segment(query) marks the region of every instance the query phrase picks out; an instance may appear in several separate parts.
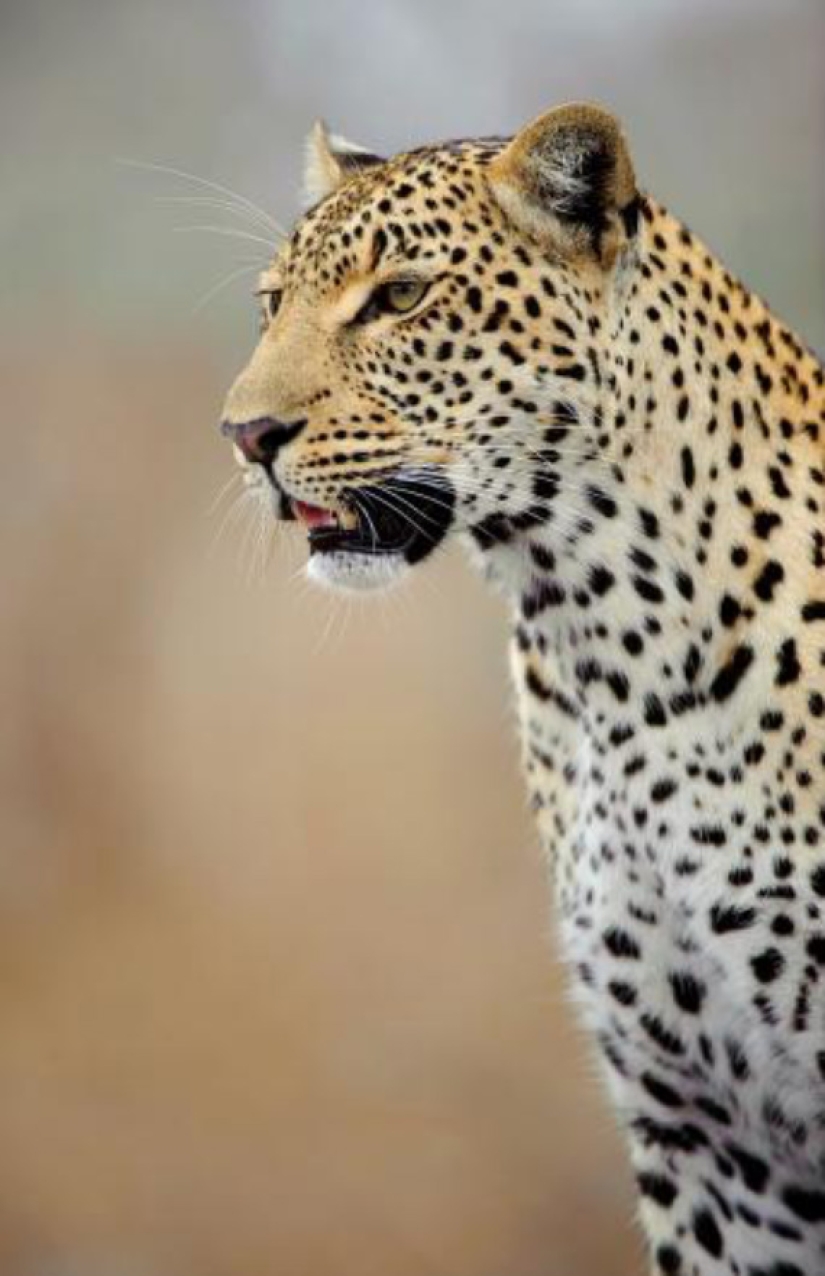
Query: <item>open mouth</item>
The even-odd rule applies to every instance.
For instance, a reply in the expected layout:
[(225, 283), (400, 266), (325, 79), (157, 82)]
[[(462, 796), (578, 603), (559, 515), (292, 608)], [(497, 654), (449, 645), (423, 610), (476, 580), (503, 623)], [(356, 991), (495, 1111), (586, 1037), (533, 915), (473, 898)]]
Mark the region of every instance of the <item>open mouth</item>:
[(334, 510), (318, 507), (281, 493), (281, 517), (297, 519), (307, 526), (310, 554), (352, 554), (378, 556), (400, 555), (411, 565), (427, 556), (443, 539), (452, 522), (455, 500), (451, 486), (440, 476), (434, 479), (393, 476), (376, 485), (344, 490)]

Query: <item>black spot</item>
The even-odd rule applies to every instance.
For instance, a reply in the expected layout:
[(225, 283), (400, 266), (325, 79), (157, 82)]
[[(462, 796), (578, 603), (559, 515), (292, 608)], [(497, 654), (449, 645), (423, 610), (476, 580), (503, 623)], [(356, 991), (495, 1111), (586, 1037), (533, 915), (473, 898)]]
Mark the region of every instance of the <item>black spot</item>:
[(755, 976), (762, 983), (768, 983), (772, 982), (781, 975), (785, 965), (785, 960), (777, 948), (768, 948), (751, 959), (751, 966)]
[(802, 607), (801, 613), (803, 621), (807, 623), (818, 621), (825, 620), (825, 600), (811, 600)]
[(684, 673), (685, 677), (690, 684), (694, 682), (702, 664), (702, 657), (699, 648), (693, 643), (691, 643), (684, 661)]
[(656, 1249), (655, 1260), (659, 1270), (664, 1276), (680, 1276), (683, 1270), (681, 1255), (678, 1249), (670, 1244), (662, 1244)]
[(678, 1190), (675, 1184), (670, 1178), (663, 1174), (651, 1172), (640, 1172), (637, 1177), (637, 1182), (641, 1195), (649, 1198), (664, 1208), (668, 1208), (672, 1205), (678, 1194)]
[(693, 1230), (697, 1241), (713, 1258), (719, 1258), (723, 1252), (723, 1239), (713, 1216), (708, 1209), (700, 1209), (695, 1212), (693, 1220)]
[(656, 1044), (667, 1053), (673, 1055), (679, 1055), (684, 1054), (685, 1050), (684, 1044), (677, 1034), (668, 1029), (658, 1016), (648, 1013), (642, 1013), (640, 1017), (640, 1024)]
[(701, 824), (690, 827), (690, 838), (699, 845), (708, 845), (719, 847), (726, 845), (727, 837), (724, 829), (721, 825)]
[(545, 702), (551, 698), (552, 693), (551, 688), (544, 684), (540, 677), (533, 668), (528, 668), (525, 677), (525, 684), (528, 690), (540, 701)]
[(804, 1221), (813, 1223), (825, 1222), (825, 1192), (804, 1188), (800, 1186), (789, 1186), (782, 1194), (782, 1199), (790, 1210)]
[(738, 601), (729, 594), (725, 593), (721, 601), (719, 607), (719, 616), (722, 624), (727, 628), (732, 627), (736, 622), (741, 614), (741, 606)]
[(761, 601), (770, 602), (773, 598), (776, 586), (784, 579), (785, 571), (781, 564), (775, 560), (768, 560), (753, 585), (754, 592)]
[(630, 692), (630, 684), (628, 678), (624, 674), (617, 670), (612, 670), (606, 675), (605, 680), (606, 683), (619, 703), (625, 703), (628, 701)]
[(558, 493), (559, 487), (559, 480), (557, 475), (551, 472), (538, 471), (534, 476), (533, 481), (533, 490), (534, 494), (538, 500), (552, 501)]
[(554, 369), (555, 375), (578, 381), (584, 381), (586, 376), (586, 369), (582, 364), (574, 363), (565, 366), (561, 366)]
[(694, 460), (692, 451), (689, 447), (685, 446), (681, 450), (681, 455), (680, 453), (682, 476), (684, 484), (687, 488), (692, 488), (694, 484), (696, 475)]
[(651, 539), (659, 538), (660, 532), (659, 522), (657, 517), (653, 512), (641, 507), (638, 512), (640, 521), (644, 534)]
[(759, 539), (768, 540), (774, 528), (780, 525), (782, 521), (779, 515), (771, 511), (760, 511), (753, 516), (753, 529), (755, 534)]
[(714, 904), (710, 913), (711, 927), (715, 934), (722, 934), (749, 928), (756, 921), (756, 909), (749, 907), (738, 907), (734, 905), (728, 905)]
[(598, 513), (607, 518), (614, 518), (618, 511), (616, 503), (612, 498), (600, 488), (593, 486), (586, 488), (585, 494), (591, 505), (596, 509)]
[(781, 469), (777, 466), (770, 466), (768, 470), (772, 491), (777, 498), (785, 500), (789, 499), (793, 495), (787, 484)]
[(718, 702), (722, 702), (726, 700), (734, 693), (753, 662), (754, 658), (754, 651), (749, 645), (744, 643), (736, 647), (726, 663), (717, 673), (711, 684), (710, 691), (712, 697)]
[(702, 1112), (713, 1120), (723, 1125), (731, 1125), (731, 1118), (729, 1113), (723, 1106), (707, 1095), (699, 1095), (695, 1101), (697, 1109)]
[(679, 570), (675, 574), (674, 578), (677, 589), (679, 593), (686, 601), (692, 601), (695, 591), (693, 580), (686, 572)]
[(559, 606), (565, 601), (566, 595), (563, 587), (554, 580), (541, 580), (533, 590), (522, 600), (522, 612), (525, 619), (530, 620), (542, 611), (549, 608)]
[(672, 796), (677, 790), (678, 786), (675, 780), (668, 778), (655, 782), (651, 788), (650, 795), (652, 802), (659, 804), (664, 802)]
[(797, 682), (801, 673), (801, 666), (799, 662), (795, 640), (790, 638), (782, 643), (777, 653), (777, 665), (776, 686), (783, 686)]
[(598, 597), (602, 597), (612, 588), (615, 583), (615, 575), (604, 566), (598, 565), (592, 568), (589, 575), (588, 582), (589, 589)]
[[(748, 1267), (747, 1276), (806, 1276), (805, 1272), (794, 1263), (783, 1261), (777, 1261), (768, 1268), (758, 1267)], [(769, 1223), (770, 1230), (776, 1231), (775, 1227)], [(798, 1237), (785, 1237), (789, 1239), (802, 1239)]]
[(603, 940), (608, 950), (615, 957), (625, 959), (639, 959), (641, 955), (641, 949), (636, 940), (624, 929), (617, 927), (611, 927), (603, 933)]
[(667, 718), (664, 707), (660, 699), (653, 693), (649, 693), (645, 696), (644, 709), (644, 719), (648, 726), (666, 726)]
[(512, 363), (517, 366), (525, 363), (525, 358), (517, 348), (508, 340), (503, 340), (499, 346), (499, 352)]
[(644, 576), (634, 576), (632, 579), (633, 586), (638, 595), (646, 601), (655, 604), (660, 603), (664, 601), (664, 593), (660, 586), (653, 581)]
[(706, 987), (689, 972), (673, 972), (670, 976), (670, 983), (675, 1003), (686, 1013), (698, 1014), (701, 1009), (706, 993)]
[(550, 548), (542, 544), (530, 543), (530, 555), (533, 562), (540, 570), (548, 572), (554, 571), (556, 567), (556, 560), (555, 556)]
[(488, 549), (497, 544), (507, 543), (512, 538), (513, 530), (511, 524), (503, 515), (496, 513), (488, 516), (470, 528), (474, 540), (481, 549)]
[(634, 1005), (637, 999), (637, 992), (635, 988), (626, 982), (617, 980), (611, 980), (608, 985), (608, 989), (610, 993), (618, 1003), (624, 1006), (630, 1006)]
[(642, 1085), (651, 1097), (664, 1106), (671, 1108), (678, 1108), (683, 1106), (683, 1099), (679, 1093), (666, 1083), (662, 1081), (653, 1074), (645, 1072), (640, 1079)]
[(726, 1146), (726, 1151), (739, 1169), (745, 1184), (754, 1193), (761, 1194), (766, 1188), (770, 1175), (770, 1169), (766, 1162), (735, 1145), (731, 1144)]
[(482, 309), (483, 301), (481, 290), (477, 286), (473, 285), (467, 290), (466, 298), (469, 306), (472, 311), (476, 313), (480, 313)]

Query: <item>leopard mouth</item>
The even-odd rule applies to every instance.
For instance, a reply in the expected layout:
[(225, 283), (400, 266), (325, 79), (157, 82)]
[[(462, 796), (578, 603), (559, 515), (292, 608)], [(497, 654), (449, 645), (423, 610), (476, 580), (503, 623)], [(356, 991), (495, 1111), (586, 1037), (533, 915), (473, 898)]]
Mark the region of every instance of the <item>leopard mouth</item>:
[(281, 492), (281, 516), (299, 521), (306, 526), (310, 555), (357, 555), (375, 557), (401, 556), (408, 564), (416, 563), (430, 554), (446, 535), (453, 521), (455, 498), (452, 488), (441, 476), (431, 479), (393, 476), (377, 484), (343, 491), (335, 508), (325, 509)]

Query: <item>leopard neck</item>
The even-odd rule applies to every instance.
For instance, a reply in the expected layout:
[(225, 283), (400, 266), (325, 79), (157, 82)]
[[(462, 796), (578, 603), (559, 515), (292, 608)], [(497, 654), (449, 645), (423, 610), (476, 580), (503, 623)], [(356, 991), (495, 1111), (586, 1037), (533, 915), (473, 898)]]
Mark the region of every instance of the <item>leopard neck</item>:
[(798, 635), (804, 609), (818, 604), (813, 577), (825, 562), (825, 485), (820, 430), (825, 428), (821, 368), (795, 337), (676, 220), (647, 199), (636, 249), (600, 298), (599, 341), (585, 325), (586, 306), (571, 306), (568, 319), (590, 367), (590, 410), (575, 413), (545, 436), (543, 491), (546, 498), (509, 522), (475, 531), (475, 543), (516, 613), (519, 643), (553, 665), (564, 693), (587, 716), (613, 721), (636, 704), (649, 726), (663, 726), (687, 713), (723, 707), (728, 717), (770, 711), (771, 688), (799, 678), (801, 660), (819, 658)]

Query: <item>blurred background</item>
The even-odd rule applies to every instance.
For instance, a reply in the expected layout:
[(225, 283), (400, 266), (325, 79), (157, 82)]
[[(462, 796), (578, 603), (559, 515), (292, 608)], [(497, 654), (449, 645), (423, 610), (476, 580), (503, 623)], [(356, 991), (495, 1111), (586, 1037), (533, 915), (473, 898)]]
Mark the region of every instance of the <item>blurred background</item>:
[(821, 351), (825, 345), (825, 10), (819, 0), (326, 0), (5, 0), (0, 9), (0, 355), (5, 423), (0, 508), (4, 624), (0, 685), (0, 1274), (11, 1276), (623, 1276), (643, 1270), (623, 1154), (554, 957), (548, 894), (522, 792), (507, 683), (504, 616), (458, 555), (447, 551), (397, 595), (357, 605), (313, 594), (301, 577), (302, 548), (286, 531), (256, 554), (255, 534), (220, 493), (234, 470), (215, 428), (222, 395), (254, 341), (253, 272), (269, 253), (258, 222), (196, 199), (237, 191), (288, 224), (297, 211), (303, 137), (315, 116), (381, 152), (445, 136), (511, 131), (547, 106), (579, 96), (603, 100), (625, 119), (643, 183), (674, 209)]

